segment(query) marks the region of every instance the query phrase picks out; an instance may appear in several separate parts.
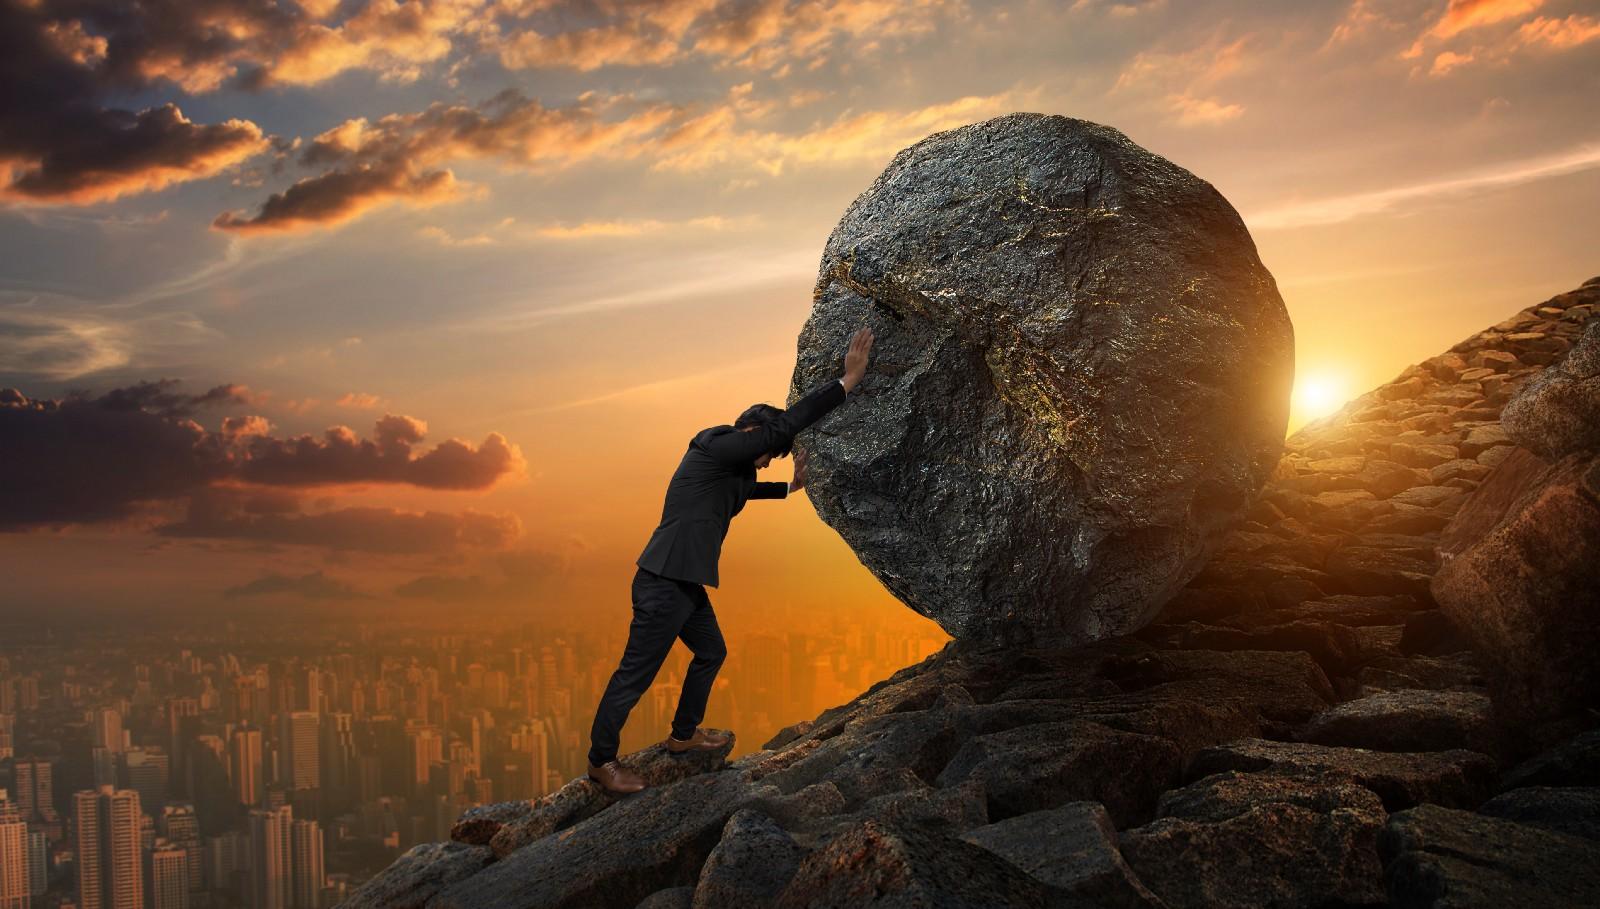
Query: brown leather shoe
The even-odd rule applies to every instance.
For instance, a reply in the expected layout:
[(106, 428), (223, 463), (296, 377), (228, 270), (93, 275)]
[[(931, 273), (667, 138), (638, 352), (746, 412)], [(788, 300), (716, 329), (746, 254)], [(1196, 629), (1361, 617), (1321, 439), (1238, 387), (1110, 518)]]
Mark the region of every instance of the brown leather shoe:
[(600, 784), (603, 789), (615, 795), (623, 795), (641, 790), (646, 787), (646, 783), (640, 775), (622, 766), (617, 760), (613, 759), (599, 766), (588, 764), (588, 777)]
[(665, 743), (668, 752), (672, 754), (682, 754), (692, 751), (714, 751), (726, 745), (729, 740), (727, 735), (708, 732), (699, 726), (688, 741), (679, 741), (670, 734)]

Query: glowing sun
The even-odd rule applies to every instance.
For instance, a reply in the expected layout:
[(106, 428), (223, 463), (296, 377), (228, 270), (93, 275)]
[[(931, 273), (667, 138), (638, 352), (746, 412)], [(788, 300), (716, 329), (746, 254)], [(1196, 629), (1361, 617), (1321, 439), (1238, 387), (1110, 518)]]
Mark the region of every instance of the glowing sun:
[(1307, 375), (1298, 379), (1292, 394), (1292, 407), (1305, 419), (1314, 419), (1333, 413), (1349, 399), (1348, 382), (1341, 376), (1324, 372)]

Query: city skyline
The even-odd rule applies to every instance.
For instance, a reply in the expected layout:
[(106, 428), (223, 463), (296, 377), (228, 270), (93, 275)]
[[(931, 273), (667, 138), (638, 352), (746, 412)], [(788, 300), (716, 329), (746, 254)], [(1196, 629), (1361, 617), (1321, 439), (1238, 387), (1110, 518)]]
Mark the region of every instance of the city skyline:
[[(234, 619), (214, 629), (158, 630), (136, 626), (34, 626), (8, 639), (0, 655), (0, 831), (0, 857), (20, 855), (29, 872), (0, 875), (0, 898), (27, 891), (15, 909), (40, 909), (68, 899), (112, 909), (323, 909), (415, 844), (445, 840), (461, 811), (473, 805), (542, 797), (583, 776), (590, 718), (627, 629), (452, 621), (427, 624), (281, 621), (260, 625)], [(839, 616), (808, 629), (729, 631), (730, 656), (712, 691), (706, 722), (737, 735), (732, 758), (755, 750), (786, 726), (847, 701), (878, 680), (939, 650), (949, 639), (920, 625), (894, 626)], [(623, 754), (665, 738), (688, 660), (682, 652), (670, 658), (622, 731)]]

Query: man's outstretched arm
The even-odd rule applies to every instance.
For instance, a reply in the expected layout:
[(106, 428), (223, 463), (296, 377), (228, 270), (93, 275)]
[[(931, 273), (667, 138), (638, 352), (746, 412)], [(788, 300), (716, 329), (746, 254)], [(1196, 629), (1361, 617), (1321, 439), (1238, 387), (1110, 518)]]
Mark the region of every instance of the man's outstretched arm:
[(864, 375), (873, 338), (871, 328), (863, 327), (852, 336), (849, 350), (845, 357), (845, 373), (842, 379), (829, 381), (810, 392), (785, 411), (777, 420), (750, 431), (727, 433), (714, 437), (706, 446), (706, 451), (718, 462), (731, 467), (747, 464), (763, 454), (788, 446), (796, 435), (846, 399), (847, 393), (859, 383)]

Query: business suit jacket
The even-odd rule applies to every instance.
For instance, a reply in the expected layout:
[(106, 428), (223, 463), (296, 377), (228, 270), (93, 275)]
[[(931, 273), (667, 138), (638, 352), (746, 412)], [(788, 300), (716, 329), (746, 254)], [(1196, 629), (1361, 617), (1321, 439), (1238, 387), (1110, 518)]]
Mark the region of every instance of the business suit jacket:
[(750, 498), (787, 498), (787, 483), (756, 481), (755, 458), (791, 443), (794, 436), (847, 398), (841, 380), (831, 380), (800, 399), (771, 424), (751, 431), (740, 431), (727, 424), (707, 428), (696, 434), (672, 477), (665, 496), (662, 518), (635, 564), (661, 576), (717, 587), (719, 553), (731, 520)]

